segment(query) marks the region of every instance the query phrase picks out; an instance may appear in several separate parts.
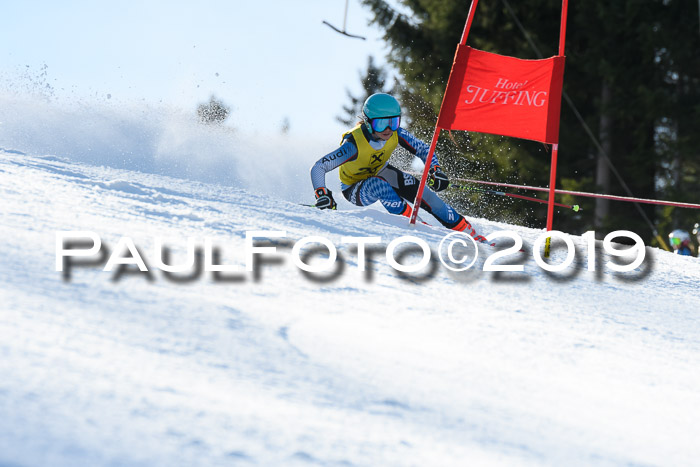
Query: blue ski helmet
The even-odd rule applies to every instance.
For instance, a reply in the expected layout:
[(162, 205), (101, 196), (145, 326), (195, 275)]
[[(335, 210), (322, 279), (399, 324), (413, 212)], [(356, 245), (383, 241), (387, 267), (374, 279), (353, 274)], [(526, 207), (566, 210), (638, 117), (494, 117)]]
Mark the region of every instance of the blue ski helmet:
[(384, 93), (375, 93), (367, 98), (363, 106), (363, 114), (367, 119), (400, 116), (401, 112), (401, 107), (397, 100), (391, 95)]
[(687, 231), (679, 229), (677, 229), (668, 234), (669, 240), (674, 250), (679, 249), (680, 247), (689, 245), (690, 241), (690, 237)]

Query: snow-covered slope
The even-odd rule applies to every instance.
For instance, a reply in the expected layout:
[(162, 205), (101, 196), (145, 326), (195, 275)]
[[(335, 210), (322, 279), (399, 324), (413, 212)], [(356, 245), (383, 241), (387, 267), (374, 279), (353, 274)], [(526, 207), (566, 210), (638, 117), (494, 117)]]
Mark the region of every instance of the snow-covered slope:
[[(215, 184), (120, 168), (93, 153), (89, 162), (64, 150), (61, 157), (31, 154), (16, 144), (0, 152), (0, 465), (588, 465), (693, 465), (699, 457), (700, 382), (699, 262), (647, 247), (647, 260), (634, 272), (617, 274), (600, 265), (611, 258), (599, 252), (598, 272), (586, 271), (585, 240), (576, 237), (577, 262), (562, 273), (546, 274), (534, 261), (530, 248), (541, 231), (475, 219), (473, 224), (481, 233), (510, 229), (525, 239), (524, 273), (450, 272), (438, 261), (421, 273), (398, 274), (380, 250), (369, 257), (367, 272), (358, 270), (357, 250), (342, 243), (342, 237), (380, 236), (383, 247), (402, 235), (416, 235), (435, 249), (448, 231), (424, 225), (409, 230), (403, 221), (373, 208), (322, 212), (283, 199), (238, 188), (236, 184)], [(246, 231), (286, 231), (254, 273), (228, 274), (216, 280), (210, 272), (187, 271), (168, 277), (155, 267), (154, 237), (169, 237), (175, 263), (184, 261), (186, 237), (212, 238), (221, 251), (220, 264), (243, 264)], [(130, 265), (120, 273), (103, 271), (104, 264), (73, 268), (69, 280), (56, 270), (56, 231), (93, 231), (114, 254), (121, 237), (131, 237), (151, 269), (147, 275)], [(323, 236), (336, 245), (345, 266), (334, 274), (305, 275), (292, 263), (292, 244), (305, 236)], [(307, 183), (308, 166), (299, 166), (294, 183)], [(562, 262), (567, 250), (557, 247), (551, 262)]]

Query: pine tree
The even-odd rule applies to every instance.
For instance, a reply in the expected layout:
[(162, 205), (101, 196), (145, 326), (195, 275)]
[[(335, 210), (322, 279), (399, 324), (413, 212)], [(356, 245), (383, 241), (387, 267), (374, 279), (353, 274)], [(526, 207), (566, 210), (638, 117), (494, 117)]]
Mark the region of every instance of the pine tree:
[[(661, 196), (693, 202), (700, 194), (698, 149), (700, 145), (700, 63), (697, 59), (700, 42), (697, 25), (697, 4), (688, 0), (621, 1), (594, 0), (569, 3), (564, 88), (592, 133), (602, 142), (608, 157), (636, 197), (652, 198)], [(402, 102), (413, 118), (413, 131), (430, 138), (456, 48), (470, 7), (461, 0), (402, 0), (402, 15), (383, 0), (362, 0), (373, 14), (373, 23), (382, 28), (390, 50), (387, 60), (399, 71)], [(438, 152), (455, 176), (531, 185), (548, 186), (550, 153), (543, 144), (497, 136), (458, 132), (439, 139)], [(526, 3), (504, 0), (479, 3), (467, 44), (482, 50), (526, 59), (538, 57), (520, 28), (520, 24), (545, 58), (557, 54), (561, 0), (531, 0)], [(557, 186), (564, 189), (590, 191), (609, 189), (612, 194), (628, 195), (615, 175), (610, 173), (608, 187), (596, 186), (597, 170), (604, 172), (608, 166), (574, 112), (562, 102)], [(462, 194), (452, 194), (461, 199), (468, 214), (541, 227), (546, 216), (544, 206), (485, 197), (465, 199)], [(628, 203), (614, 202), (598, 227), (607, 231), (623, 229), (636, 231), (649, 240), (652, 231), (637, 210)], [(594, 227), (594, 200), (568, 198), (563, 201), (583, 205), (583, 213), (563, 213), (555, 216), (555, 228), (578, 234)], [(660, 227), (671, 223), (669, 210), (642, 205), (645, 215)], [(698, 212), (684, 213), (683, 219)]]

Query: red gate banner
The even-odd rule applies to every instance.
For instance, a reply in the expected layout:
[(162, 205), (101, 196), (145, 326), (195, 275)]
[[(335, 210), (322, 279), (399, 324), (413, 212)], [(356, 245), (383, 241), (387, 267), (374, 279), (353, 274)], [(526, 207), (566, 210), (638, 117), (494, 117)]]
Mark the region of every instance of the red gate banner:
[(485, 52), (460, 44), (456, 53), (437, 125), (441, 129), (471, 131), (509, 136), (553, 144), (558, 143), (560, 109), (565, 57), (559, 56), (538, 60), (526, 60)]

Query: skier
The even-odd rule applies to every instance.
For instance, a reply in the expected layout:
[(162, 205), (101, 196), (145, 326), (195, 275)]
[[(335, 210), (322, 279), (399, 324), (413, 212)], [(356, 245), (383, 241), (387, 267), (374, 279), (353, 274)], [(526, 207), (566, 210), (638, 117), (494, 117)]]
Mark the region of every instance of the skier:
[[(700, 245), (700, 223), (696, 223), (694, 226), (692, 233), (695, 235), (699, 245)], [(700, 257), (700, 248), (699, 246), (698, 257)]]
[(687, 231), (679, 229), (677, 229), (669, 233), (669, 240), (673, 249), (675, 254), (683, 255), (692, 256), (693, 254), (690, 244), (691, 240), (689, 235)]
[[(311, 169), (311, 178), (316, 198), (316, 207), (322, 209), (336, 209), (336, 204), (331, 191), (326, 188), (325, 177), (326, 173), (338, 168), (343, 196), (351, 203), (360, 206), (368, 206), (379, 200), (389, 213), (411, 218), (412, 208), (407, 201), (414, 202), (420, 182), (416, 178), (389, 164), (388, 160), (395, 148), (399, 145), (424, 162), (429, 152), (428, 145), (400, 126), (401, 106), (395, 98), (385, 93), (376, 93), (367, 98), (363, 106), (361, 120), (357, 126), (343, 134), (339, 148), (327, 154), (317, 161)], [(466, 232), (479, 241), (485, 241), (484, 237), (477, 235), (469, 222), (452, 207), (440, 199), (435, 193), (446, 189), (449, 185), (449, 180), (440, 167), (437, 157), (434, 153), (430, 162), (430, 174), (427, 185), (434, 191), (424, 190), (421, 208), (432, 214), (439, 222), (449, 229)]]

